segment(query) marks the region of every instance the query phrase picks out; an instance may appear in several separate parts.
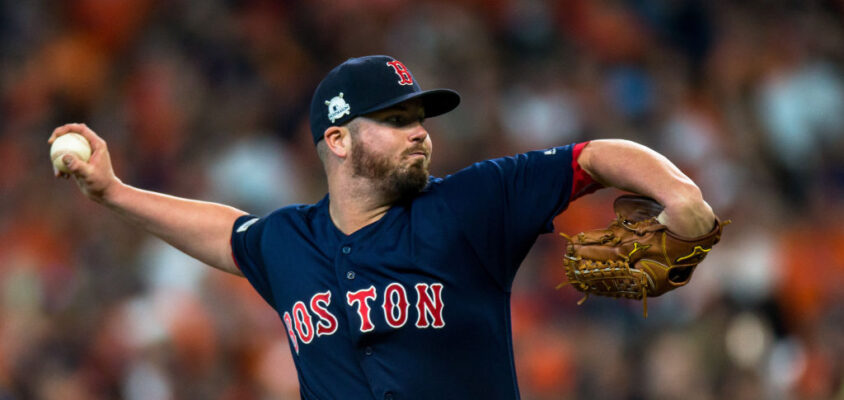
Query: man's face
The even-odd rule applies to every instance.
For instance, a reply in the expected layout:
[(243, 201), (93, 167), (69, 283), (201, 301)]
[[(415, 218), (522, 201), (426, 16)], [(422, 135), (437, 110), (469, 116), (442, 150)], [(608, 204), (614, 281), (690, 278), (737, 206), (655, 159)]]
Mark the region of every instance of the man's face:
[(377, 187), (389, 196), (399, 200), (414, 197), (427, 186), (432, 145), (430, 137), (422, 125), (424, 118), (424, 110), (418, 101), (409, 101), (391, 108), (375, 112), (360, 118), (350, 126), (352, 146), (350, 158), (355, 176), (369, 179), (376, 183)]

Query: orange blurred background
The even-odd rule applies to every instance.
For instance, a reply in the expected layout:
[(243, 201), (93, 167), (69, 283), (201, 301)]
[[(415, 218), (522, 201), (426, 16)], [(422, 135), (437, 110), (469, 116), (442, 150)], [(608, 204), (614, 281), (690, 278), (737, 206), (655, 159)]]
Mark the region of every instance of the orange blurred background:
[[(248, 1), (63, 0), (0, 3), (0, 395), (0, 399), (299, 399), (296, 379), (282, 323), (245, 281), (200, 265), (85, 199), (71, 183), (52, 179), (46, 139), (55, 126), (72, 121), (86, 122), (107, 140), (118, 177), (133, 185), (174, 195), (223, 202), (260, 215), (289, 203), (318, 201), (326, 184), (308, 132), (308, 107), (313, 88), (330, 68), (349, 57), (389, 53), (408, 65), (425, 88), (449, 87), (460, 91), (464, 101), (455, 112), (426, 122), (435, 144), (433, 172), (440, 177), (478, 160), (590, 139), (623, 138), (646, 144), (669, 157), (699, 184), (718, 215), (734, 220), (689, 286), (648, 302), (649, 318), (643, 320), (641, 303), (593, 298), (576, 307), (580, 295), (571, 288), (553, 289), (563, 279), (561, 256), (565, 242), (557, 234), (542, 236), (517, 275), (512, 302), (516, 361), (523, 399), (844, 399), (844, 19), (844, 1), (498, 0), (378, 0)], [(577, 201), (555, 221), (558, 232), (572, 233), (606, 225), (615, 191), (605, 190)]]

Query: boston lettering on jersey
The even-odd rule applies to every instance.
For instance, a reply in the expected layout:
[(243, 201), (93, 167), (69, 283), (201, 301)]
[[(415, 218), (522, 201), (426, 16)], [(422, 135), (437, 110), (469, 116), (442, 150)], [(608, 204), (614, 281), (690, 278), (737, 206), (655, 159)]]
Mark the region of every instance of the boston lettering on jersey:
[[(375, 285), (353, 292), (346, 292), (346, 305), (355, 309), (360, 321), (360, 331), (364, 333), (374, 330), (375, 326), (371, 315), (373, 306), (379, 302), (387, 324), (392, 328), (402, 328), (410, 318), (410, 305), (406, 288), (398, 282), (393, 282), (384, 289), (380, 300)], [(317, 337), (334, 334), (338, 327), (338, 319), (327, 309), (331, 302), (332, 294), (329, 290), (312, 296), (307, 306), (303, 301), (297, 301), (290, 312), (285, 311), (283, 317), (291, 344), (298, 356), (300, 343), (309, 344)], [(445, 324), (443, 313), (444, 305), (442, 299), (443, 284), (439, 283), (416, 283), (415, 288), (415, 328), (443, 328)]]

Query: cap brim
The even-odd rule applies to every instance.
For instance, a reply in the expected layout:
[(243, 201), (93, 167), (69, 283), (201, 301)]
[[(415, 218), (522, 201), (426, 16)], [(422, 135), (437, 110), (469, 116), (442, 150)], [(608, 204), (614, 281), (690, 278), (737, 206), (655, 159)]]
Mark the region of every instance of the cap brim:
[(403, 102), (413, 99), (421, 99), (425, 113), (425, 118), (434, 117), (448, 112), (456, 108), (459, 104), (461, 99), (459, 94), (456, 91), (448, 89), (434, 89), (411, 93), (392, 99), (389, 101), (379, 104), (357, 113), (359, 115), (364, 115), (391, 107)]

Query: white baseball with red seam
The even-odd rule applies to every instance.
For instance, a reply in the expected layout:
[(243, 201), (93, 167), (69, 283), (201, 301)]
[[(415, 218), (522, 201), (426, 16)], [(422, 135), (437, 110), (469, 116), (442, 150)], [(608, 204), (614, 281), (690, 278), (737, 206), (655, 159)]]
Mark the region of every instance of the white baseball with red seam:
[(70, 172), (64, 164), (62, 159), (65, 154), (72, 154), (86, 163), (89, 159), (92, 151), (89, 143), (85, 137), (77, 133), (68, 133), (55, 139), (50, 148), (50, 157), (54, 166), (61, 172), (69, 173)]

